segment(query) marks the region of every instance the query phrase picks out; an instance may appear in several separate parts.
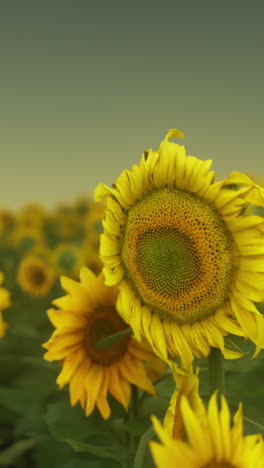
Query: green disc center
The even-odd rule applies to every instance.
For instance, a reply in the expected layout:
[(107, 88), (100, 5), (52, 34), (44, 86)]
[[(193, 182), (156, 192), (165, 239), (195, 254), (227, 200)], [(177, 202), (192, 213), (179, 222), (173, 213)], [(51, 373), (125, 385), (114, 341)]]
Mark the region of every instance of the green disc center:
[(186, 235), (172, 228), (165, 227), (161, 227), (155, 230), (153, 229), (147, 231), (139, 236), (136, 257), (136, 262), (140, 265), (141, 273), (146, 283), (150, 287), (158, 292), (162, 290), (165, 294), (172, 295), (177, 295), (183, 288), (188, 289), (193, 280), (194, 281), (199, 269), (199, 263), (194, 246)]

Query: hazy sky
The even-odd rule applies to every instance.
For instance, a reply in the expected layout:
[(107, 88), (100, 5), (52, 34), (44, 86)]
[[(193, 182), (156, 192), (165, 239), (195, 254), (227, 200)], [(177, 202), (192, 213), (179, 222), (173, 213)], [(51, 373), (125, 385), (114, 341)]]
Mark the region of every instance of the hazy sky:
[(81, 194), (91, 195), (92, 191), (100, 181), (111, 185), (122, 170), (139, 161), (142, 152), (148, 147), (157, 148), (169, 128), (176, 127), (184, 132), (187, 152), (203, 159), (213, 158), (218, 178), (223, 177), (233, 170), (247, 171), (264, 176), (263, 137), (264, 95), (263, 91), (264, 75), (263, 45), (264, 41), (264, 4), (259, 1), (245, 2), (237, 0), (219, 1), (147, 1), (129, 2), (123, 1), (59, 0), (7, 0), (0, 2), (0, 150), (1, 157), (0, 188), (0, 205), (16, 209), (28, 201), (39, 201), (49, 208), (59, 201), (71, 201)]

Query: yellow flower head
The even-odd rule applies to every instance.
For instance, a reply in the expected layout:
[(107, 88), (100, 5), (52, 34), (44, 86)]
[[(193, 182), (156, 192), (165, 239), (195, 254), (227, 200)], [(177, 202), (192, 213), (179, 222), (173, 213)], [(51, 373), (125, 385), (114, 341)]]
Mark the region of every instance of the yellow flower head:
[(50, 258), (51, 264), (53, 265), (54, 269), (58, 275), (68, 275), (72, 277), (77, 277), (81, 267), (82, 267), (85, 262), (85, 255), (83, 249), (70, 243), (63, 242), (59, 244), (52, 252)]
[[(0, 287), (0, 338), (4, 336), (5, 335), (5, 331), (7, 327), (7, 323), (4, 320), (2, 316), (2, 311), (10, 306), (10, 294), (8, 290), (2, 287)], [(0, 286), (1, 286), (4, 279), (3, 273), (1, 271), (0, 273)]]
[(62, 360), (62, 370), (57, 379), (60, 389), (69, 382), (70, 400), (73, 406), (79, 401), (88, 416), (94, 409), (96, 404), (104, 419), (109, 418), (111, 411), (107, 399), (108, 391), (127, 410), (131, 395), (130, 384), (134, 384), (151, 394), (155, 393), (153, 385), (147, 375), (143, 360), (151, 361), (156, 359), (147, 344), (140, 344), (130, 335), (125, 336), (107, 349), (99, 349), (95, 344), (101, 339), (128, 329), (127, 325), (117, 313), (116, 309), (117, 287), (105, 287), (103, 275), (96, 277), (89, 268), (83, 267), (80, 273), (80, 283), (65, 277), (61, 277), (61, 285), (69, 294), (52, 302), (61, 310), (49, 309), (48, 314), (51, 321), (56, 328), (49, 341), (43, 345), (49, 351), (43, 356), (48, 361)]
[(50, 290), (53, 285), (55, 278), (54, 272), (51, 267), (42, 259), (32, 255), (27, 255), (29, 256), (24, 257), (19, 266), (17, 276), (17, 281), (21, 289), (33, 296), (42, 296), (47, 294)]
[(235, 352), (224, 347), (224, 336), (230, 333), (249, 338), (257, 345), (257, 353), (264, 345), (264, 320), (252, 301), (264, 300), (264, 235), (264, 219), (256, 216), (243, 216), (242, 212), (249, 203), (264, 205), (263, 193), (248, 177), (235, 172), (223, 181), (214, 183), (214, 172), (210, 171), (211, 161), (202, 161), (192, 156), (186, 156), (184, 147), (168, 141), (171, 137), (184, 137), (179, 130), (170, 130), (157, 152), (150, 150), (144, 152), (139, 165), (135, 165), (129, 170), (124, 170), (112, 188), (100, 184), (95, 191), (95, 199), (100, 200), (105, 199), (107, 204), (100, 250), (107, 285), (120, 285), (120, 291), (117, 307), (124, 320), (132, 327), (137, 339), (144, 335), (157, 353), (166, 360), (168, 355), (181, 358), (184, 367), (188, 367), (195, 356), (208, 356), (211, 346), (221, 349), (226, 358), (240, 357)]
[(177, 467), (192, 468), (263, 468), (264, 452), (264, 443), (261, 435), (255, 435), (243, 436), (243, 429), (242, 406), (240, 405), (238, 410), (234, 417), (233, 425), (230, 424), (230, 412), (224, 396), (221, 397), (221, 410), (218, 409), (217, 400), (217, 393), (214, 393), (210, 400), (207, 413), (205, 409), (203, 415), (194, 410), (185, 396), (182, 397), (181, 404), (181, 411), (186, 437), (187, 440), (176, 440), (164, 430), (156, 418), (153, 418), (154, 427), (162, 443), (152, 442), (150, 444), (152, 454), (157, 468), (173, 468)]
[(90, 209), (85, 218), (84, 222), (86, 238), (86, 241), (97, 254), (99, 250), (100, 235), (103, 231), (102, 220), (105, 210), (105, 203), (101, 203), (93, 202), (90, 207)]
[(44, 245), (44, 239), (42, 231), (40, 227), (36, 225), (30, 225), (18, 224), (12, 232), (10, 236), (8, 241), (10, 245), (19, 249), (24, 252), (28, 252), (36, 248), (39, 248)]
[(85, 254), (85, 257), (84, 266), (88, 267), (95, 275), (99, 275), (102, 270), (103, 266), (102, 260), (100, 258), (98, 252), (96, 253), (95, 251), (88, 242), (85, 242), (83, 246)]
[[(262, 205), (260, 208), (258, 204), (255, 206), (252, 205), (247, 207), (246, 212), (247, 215), (258, 215), (263, 216), (264, 214), (264, 209)], [(252, 174), (248, 176), (250, 176), (251, 180), (253, 180), (256, 185), (263, 194), (264, 192), (264, 181), (263, 177), (256, 177), (255, 174)]]
[(184, 431), (183, 418), (181, 412), (181, 403), (183, 396), (186, 397), (191, 408), (197, 414), (204, 415), (204, 408), (202, 400), (199, 395), (198, 390), (199, 384), (198, 373), (194, 374), (193, 373), (191, 368), (188, 375), (181, 375), (177, 373), (174, 374), (175, 382), (176, 380), (177, 390), (173, 394), (170, 401), (168, 410), (165, 415), (164, 422), (164, 429), (175, 439), (182, 440), (184, 437)]
[(77, 213), (80, 217), (82, 217), (86, 216), (90, 209), (92, 201), (85, 195), (80, 195), (76, 200), (75, 199), (74, 208)]
[(82, 219), (73, 207), (66, 205), (61, 205), (56, 208), (55, 211), (48, 216), (46, 222), (46, 228), (48, 232), (53, 236), (59, 237), (63, 239), (69, 239), (73, 237), (79, 236), (83, 229), (83, 223)]
[(13, 215), (8, 209), (0, 207), (0, 235), (1, 235), (6, 232), (6, 230), (12, 226), (14, 222), (14, 217)]
[(45, 211), (41, 204), (35, 203), (29, 203), (25, 205), (24, 205), (18, 213), (17, 216), (17, 223), (24, 226), (25, 227), (37, 227), (41, 228), (44, 222), (45, 218)]

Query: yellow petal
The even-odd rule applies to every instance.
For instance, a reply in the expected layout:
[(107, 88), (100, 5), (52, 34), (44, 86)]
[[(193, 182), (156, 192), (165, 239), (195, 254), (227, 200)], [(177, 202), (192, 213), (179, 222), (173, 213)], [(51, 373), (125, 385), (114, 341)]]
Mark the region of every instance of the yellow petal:
[(100, 390), (99, 391), (96, 404), (102, 416), (105, 420), (108, 419), (111, 413), (111, 410), (107, 400), (107, 395), (109, 384), (109, 373), (107, 369), (106, 370), (103, 377), (103, 378)]
[(96, 401), (97, 401), (99, 390), (101, 386), (104, 374), (104, 368), (98, 365), (92, 365), (88, 372), (88, 375), (86, 376), (85, 383), (85, 387), (87, 395), (87, 399), (85, 412), (88, 417), (91, 414), (94, 409)]

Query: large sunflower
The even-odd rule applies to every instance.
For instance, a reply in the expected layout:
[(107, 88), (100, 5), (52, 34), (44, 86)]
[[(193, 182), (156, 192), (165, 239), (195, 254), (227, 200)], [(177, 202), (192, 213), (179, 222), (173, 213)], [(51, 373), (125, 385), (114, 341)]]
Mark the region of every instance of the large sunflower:
[(167, 140), (172, 137), (184, 137), (179, 130), (170, 130), (157, 152), (150, 150), (144, 152), (139, 165), (135, 165), (129, 170), (123, 171), (111, 189), (101, 183), (95, 190), (95, 198), (99, 200), (106, 199), (107, 205), (104, 221), (104, 232), (101, 237), (100, 254), (105, 266), (104, 273), (107, 285), (121, 285), (117, 308), (124, 319), (132, 327), (136, 337), (146, 336), (155, 351), (166, 360), (169, 352), (170, 357), (180, 357), (184, 366), (188, 366), (193, 359), (193, 353), (198, 357), (209, 355), (210, 347), (219, 347), (227, 358), (239, 357), (235, 352), (224, 347), (224, 336), (230, 333), (251, 339), (257, 346), (256, 353), (264, 346), (264, 321), (253, 302), (264, 300), (264, 219), (256, 216), (242, 216), (243, 211), (249, 203), (263, 205), (264, 201), (261, 189), (243, 174), (233, 173), (223, 181), (214, 183), (214, 172), (210, 171), (211, 161), (202, 161), (192, 156), (186, 156), (185, 148)]
[(2, 283), (4, 279), (4, 276), (2, 272), (0, 272), (0, 338), (4, 336), (5, 335), (5, 331), (7, 327), (7, 323), (4, 320), (2, 316), (2, 311), (10, 306), (10, 295), (9, 291), (5, 288), (1, 287)]
[(184, 395), (181, 400), (181, 413), (187, 440), (177, 440), (170, 436), (160, 424), (156, 418), (153, 418), (154, 427), (162, 443), (152, 442), (150, 444), (152, 454), (157, 468), (173, 468), (177, 467), (192, 468), (263, 468), (264, 464), (264, 443), (261, 435), (255, 435), (243, 436), (243, 428), (242, 405), (240, 405), (238, 410), (234, 417), (233, 425), (230, 424), (230, 412), (225, 398), (221, 396), (221, 410), (218, 409), (217, 400), (217, 393), (214, 393), (210, 400), (207, 412), (204, 407), (204, 414), (198, 413), (192, 409), (190, 403)]
[(79, 400), (87, 415), (91, 414), (96, 404), (104, 419), (109, 418), (111, 411), (107, 399), (108, 391), (127, 410), (130, 401), (131, 391), (130, 384), (134, 384), (151, 394), (155, 393), (151, 380), (147, 377), (147, 372), (142, 360), (153, 361), (154, 366), (158, 358), (152, 353), (148, 343), (140, 344), (130, 335), (124, 337), (107, 349), (100, 349), (95, 345), (99, 340), (115, 333), (121, 332), (128, 328), (116, 310), (117, 287), (105, 287), (103, 275), (96, 277), (89, 268), (83, 267), (80, 273), (80, 283), (65, 277), (61, 277), (62, 286), (69, 294), (52, 302), (61, 309), (59, 310), (49, 309), (48, 314), (51, 321), (56, 328), (49, 341), (43, 345), (48, 351), (43, 357), (50, 361), (58, 360), (62, 361), (62, 370), (58, 377), (57, 382), (60, 388), (69, 383), (71, 405), (75, 405)]

